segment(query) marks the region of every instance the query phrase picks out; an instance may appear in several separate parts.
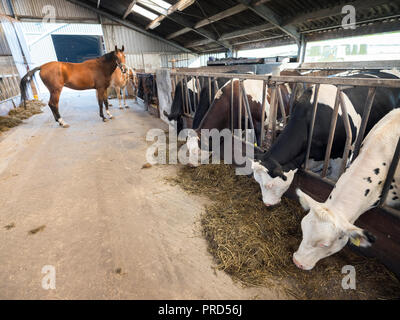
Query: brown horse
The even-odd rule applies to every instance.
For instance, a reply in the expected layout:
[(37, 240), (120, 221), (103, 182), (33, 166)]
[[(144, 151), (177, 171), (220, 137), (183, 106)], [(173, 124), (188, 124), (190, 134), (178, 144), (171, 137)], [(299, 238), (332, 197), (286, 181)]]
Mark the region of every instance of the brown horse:
[(20, 86), (21, 94), (21, 101), (26, 101), (27, 97), (26, 91), (27, 83), (31, 80), (34, 73), (40, 70), (40, 76), (50, 93), (49, 107), (51, 109), (55, 119), (62, 127), (66, 128), (70, 126), (62, 119), (58, 110), (58, 105), (61, 92), (64, 86), (77, 90), (96, 89), (100, 115), (104, 122), (108, 120), (103, 115), (103, 104), (104, 104), (108, 115), (112, 120), (112, 116), (108, 110), (108, 103), (106, 93), (107, 89), (110, 84), (111, 77), (118, 65), (119, 69), (125, 62), (124, 46), (119, 50), (116, 45), (114, 50), (98, 58), (88, 60), (81, 63), (76, 63), (58, 62), (56, 61), (47, 63), (28, 72), (21, 80)]
[(136, 73), (133, 69), (129, 67), (122, 63), (122, 68), (116, 68), (112, 75), (110, 84), (110, 88), (114, 88), (117, 95), (118, 100), (120, 109), (124, 109), (121, 103), (121, 90), (122, 92), (123, 104), (125, 108), (130, 108), (126, 103), (126, 90), (129, 83), (131, 83), (134, 94), (135, 101), (137, 101), (138, 82), (137, 78)]

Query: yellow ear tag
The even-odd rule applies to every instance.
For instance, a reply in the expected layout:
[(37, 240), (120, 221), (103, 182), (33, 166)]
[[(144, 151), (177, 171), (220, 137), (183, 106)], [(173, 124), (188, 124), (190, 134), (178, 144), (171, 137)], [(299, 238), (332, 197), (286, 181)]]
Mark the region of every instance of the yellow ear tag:
[(361, 240), (360, 238), (354, 239), (355, 238), (350, 238), (351, 243), (356, 246), (359, 247), (360, 245)]
[(253, 145), (257, 147), (257, 143), (253, 143), (255, 144)]

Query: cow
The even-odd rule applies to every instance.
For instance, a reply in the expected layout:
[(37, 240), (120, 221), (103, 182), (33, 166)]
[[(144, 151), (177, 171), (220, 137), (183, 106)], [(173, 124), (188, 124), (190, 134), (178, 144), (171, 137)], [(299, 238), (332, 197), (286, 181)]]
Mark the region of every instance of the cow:
[[(382, 190), (400, 135), (400, 109), (395, 109), (382, 118), (373, 128), (364, 140), (358, 156), (346, 171), (339, 179), (327, 200), (323, 203), (318, 202), (297, 188), (297, 192), (300, 202), (304, 209), (310, 212), (301, 220), (301, 226), (303, 238), (299, 247), (293, 256), (293, 261), (297, 267), (306, 270), (311, 270), (318, 261), (339, 251), (345, 246), (349, 239), (353, 244), (363, 247), (369, 247), (374, 241), (374, 236), (367, 231), (359, 228), (353, 224), (362, 214), (380, 203)], [(391, 183), (389, 192), (385, 203), (390, 206), (396, 206), (400, 204), (399, 198), (400, 176), (400, 166), (398, 165), (394, 178)]]
[(138, 92), (137, 96), (138, 96), (143, 99), (143, 100), (145, 104), (147, 108), (152, 101), (154, 96), (156, 96), (157, 92), (157, 88), (155, 79), (153, 75), (151, 74), (139, 74), (138, 77)]
[(121, 68), (117, 68), (112, 75), (109, 88), (114, 88), (116, 92), (118, 99), (120, 109), (124, 109), (121, 103), (121, 91), (122, 89), (123, 103), (125, 108), (130, 108), (126, 103), (126, 94), (125, 90), (129, 82), (132, 81), (134, 92), (137, 92), (134, 80), (136, 79), (136, 75), (133, 69), (123, 64)]
[[(188, 137), (187, 142), (187, 146), (190, 154), (192, 155), (199, 154), (201, 150), (198, 142), (201, 130), (207, 129), (209, 130), (216, 129), (221, 132), (224, 129), (230, 129), (234, 130), (239, 128), (239, 79), (233, 79), (233, 82), (229, 81), (215, 94), (214, 100), (200, 123), (195, 130), (196, 134)], [(255, 138), (259, 140), (261, 131), (262, 115), (262, 107), (263, 81), (247, 79), (243, 81), (243, 85), (246, 92), (249, 104), (251, 117), (253, 122), (255, 134)], [(243, 102), (242, 107), (241, 128), (244, 129), (246, 120), (245, 117), (245, 107)], [(188, 165), (193, 166), (197, 166), (200, 164), (196, 161), (189, 161)], [(232, 84), (233, 86), (233, 115), (231, 111)], [(231, 120), (232, 118), (234, 127), (231, 129)]]
[(177, 134), (182, 130), (184, 126), (182, 117), (184, 113), (184, 101), (186, 101), (186, 89), (188, 92), (188, 103), (190, 111), (194, 112), (195, 108), (193, 97), (193, 88), (197, 95), (197, 86), (194, 82), (194, 78), (189, 78), (187, 84), (187, 88), (183, 81), (178, 82), (175, 87), (175, 93), (173, 101), (171, 107), (171, 112), (168, 114), (164, 109), (164, 115), (167, 117), (169, 121), (177, 121)]
[[(252, 165), (254, 179), (260, 184), (263, 201), (266, 206), (277, 205), (293, 180), (295, 174), (305, 161), (315, 86), (307, 89), (295, 104), (289, 121), (286, 127), (266, 153), (255, 153), (255, 160)], [(330, 127), (330, 123), (336, 96), (336, 87), (332, 85), (321, 85), (319, 91), (318, 107), (317, 111), (310, 155), (310, 159), (321, 162), (325, 156)], [(386, 88), (377, 88), (372, 108), (366, 128), (366, 134), (383, 117), (389, 112), (400, 105), (400, 89)], [(353, 143), (357, 135), (365, 105), (365, 99), (368, 94), (368, 87), (354, 87), (342, 90), (349, 117), (353, 139)], [(346, 135), (344, 124), (340, 111), (338, 116), (331, 154), (331, 159), (336, 159), (342, 157), (344, 150)], [(381, 72), (372, 73), (360, 73), (349, 76), (356, 78), (376, 78), (398, 79), (393, 74)]]
[[(197, 96), (199, 88), (198, 88), (195, 77), (188, 77), (187, 84), (187, 88), (183, 81), (177, 82), (175, 89), (175, 95), (171, 107), (171, 111), (169, 114), (164, 110), (164, 114), (168, 119), (170, 121), (177, 121), (177, 133), (179, 134), (183, 128), (183, 121), (182, 117), (184, 113), (184, 105), (186, 90), (188, 91), (188, 99), (189, 111), (194, 114), (192, 128), (196, 129), (207, 112), (210, 106), (210, 92), (211, 90), (211, 102), (212, 102), (217, 91), (215, 87), (221, 88), (230, 80), (226, 78), (218, 78), (216, 81), (216, 86), (213, 82), (210, 90), (209, 83), (205, 77), (199, 77), (199, 81), (201, 86), (200, 94), (200, 98), (196, 107), (193, 97), (193, 93)], [(226, 73), (239, 73), (235, 70)], [(184, 94), (182, 99), (182, 93)]]

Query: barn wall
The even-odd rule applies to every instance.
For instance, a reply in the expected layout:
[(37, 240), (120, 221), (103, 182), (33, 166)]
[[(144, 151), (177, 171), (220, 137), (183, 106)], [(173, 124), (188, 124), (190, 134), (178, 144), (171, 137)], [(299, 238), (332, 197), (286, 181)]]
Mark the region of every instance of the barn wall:
[(102, 18), (102, 26), (106, 50), (109, 51), (114, 49), (115, 45), (118, 45), (119, 49), (124, 44), (127, 64), (137, 69), (144, 69), (148, 72), (153, 72), (158, 68), (166, 66), (167, 55), (171, 60), (174, 56), (177, 60), (181, 60), (181, 52), (175, 47), (157, 39), (150, 37), (131, 29), (117, 24), (107, 19)]
[[(98, 18), (97, 14), (87, 9), (64, 0), (10, 0), (16, 17), (21, 20), (39, 20), (46, 15), (46, 6), (52, 6), (55, 10), (56, 18), (56, 22), (74, 21), (98, 23)], [(11, 11), (7, 2), (7, 0), (0, 0), (0, 13), (11, 15)]]

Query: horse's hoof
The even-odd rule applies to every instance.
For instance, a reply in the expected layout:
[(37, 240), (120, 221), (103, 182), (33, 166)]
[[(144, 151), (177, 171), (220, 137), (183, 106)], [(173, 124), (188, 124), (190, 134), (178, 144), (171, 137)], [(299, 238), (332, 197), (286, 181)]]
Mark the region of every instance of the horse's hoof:
[(115, 118), (112, 116), (109, 117), (110, 121), (111, 120)]
[(102, 122), (107, 122), (109, 120), (105, 118), (101, 119), (104, 121)]
[(123, 110), (124, 108), (123, 107), (119, 107), (119, 109)]
[(70, 125), (66, 123), (61, 126), (64, 128), (69, 128), (70, 126)]
[(127, 109), (129, 109), (129, 106), (127, 105), (124, 107)]

